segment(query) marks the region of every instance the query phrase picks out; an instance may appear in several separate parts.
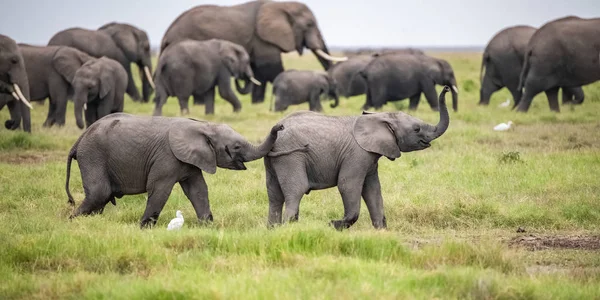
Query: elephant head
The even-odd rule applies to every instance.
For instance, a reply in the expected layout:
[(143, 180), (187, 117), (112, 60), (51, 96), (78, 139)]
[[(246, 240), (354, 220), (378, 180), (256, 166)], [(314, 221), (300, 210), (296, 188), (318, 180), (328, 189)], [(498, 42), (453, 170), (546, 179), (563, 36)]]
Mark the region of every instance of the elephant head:
[(105, 32), (110, 35), (117, 45), (123, 52), (127, 59), (136, 63), (140, 70), (140, 78), (142, 82), (143, 96), (144, 99), (148, 99), (151, 91), (150, 88), (155, 89), (155, 88), (152, 78), (152, 66), (149, 39), (146, 32), (134, 26), (128, 24), (112, 22), (102, 26), (97, 30)]
[(446, 60), (442, 59), (434, 58), (435, 62), (431, 70), (432, 74), (431, 76), (436, 83), (440, 85), (446, 85), (451, 87), (452, 98), (453, 110), (457, 112), (458, 92), (457, 82), (455, 76), (455, 75), (451, 66)]
[(5, 128), (13, 130), (19, 128), (22, 120), (24, 130), (30, 132), (30, 109), (32, 108), (29, 102), (29, 83), (26, 71), (24, 60), (18, 46), (14, 40), (4, 35), (0, 35), (0, 92), (11, 95), (18, 102), (12, 101), (8, 101), (9, 111), (10, 109), (11, 119), (5, 122)]
[(73, 96), (75, 116), (77, 125), (80, 129), (84, 128), (83, 116), (83, 111), (87, 109), (87, 103), (104, 98), (110, 93), (110, 91), (115, 89), (115, 81), (110, 70), (107, 69), (103, 59), (109, 59), (103, 56), (102, 58), (89, 60), (84, 64), (75, 72), (72, 84), (74, 92), (74, 96)]
[(169, 145), (173, 153), (178, 160), (193, 165), (210, 174), (215, 174), (217, 166), (223, 168), (235, 170), (246, 170), (245, 162), (252, 161), (266, 156), (272, 148), (277, 137), (277, 132), (283, 129), (283, 125), (277, 125), (272, 128), (270, 133), (266, 140), (259, 146), (255, 146), (250, 143), (243, 137), (229, 126), (224, 124), (211, 124), (207, 122), (193, 120), (193, 123), (186, 119), (171, 125), (168, 134)]
[(265, 2), (259, 9), (256, 20), (256, 32), (261, 39), (276, 46), (284, 52), (290, 52), (296, 50), (301, 55), (305, 47), (313, 51), (324, 69), (328, 69), (332, 66), (332, 62), (348, 60), (346, 57), (334, 57), (330, 55), (318, 26), (316, 19), (311, 10), (304, 3), (289, 1), (291, 2)]
[(364, 112), (362, 116), (358, 117), (354, 124), (353, 133), (354, 138), (361, 148), (369, 152), (376, 153), (386, 157), (391, 160), (398, 158), (402, 152), (408, 152), (426, 149), (430, 146), (430, 142), (443, 134), (447, 129), (449, 125), (449, 116), (445, 102), (445, 93), (451, 90), (449, 87), (445, 86), (439, 97), (439, 107), (440, 119), (438, 124), (434, 126), (426, 123), (416, 118), (402, 112), (392, 113), (370, 113)]
[[(250, 82), (258, 85), (262, 85), (259, 81), (255, 79), (250, 63), (250, 57), (244, 48), (237, 44), (223, 40), (212, 39), (208, 42), (216, 44), (221, 58), (225, 66), (235, 79), (236, 89), (242, 94), (248, 94), (252, 88)], [(240, 84), (240, 80), (244, 81), (244, 83)]]

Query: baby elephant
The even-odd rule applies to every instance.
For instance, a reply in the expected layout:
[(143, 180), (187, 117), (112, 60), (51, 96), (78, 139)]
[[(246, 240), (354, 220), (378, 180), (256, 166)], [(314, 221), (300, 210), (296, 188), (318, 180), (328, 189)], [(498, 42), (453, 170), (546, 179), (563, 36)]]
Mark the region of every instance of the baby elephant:
[(328, 73), (321, 71), (295, 70), (287, 70), (276, 77), (273, 83), (273, 96), (276, 98), (274, 111), (284, 111), (291, 105), (297, 105), (308, 101), (310, 111), (322, 111), (322, 107), (320, 101), (320, 97), (324, 94), (330, 98), (334, 98), (334, 102), (329, 106), (335, 108), (339, 104), (339, 100), (335, 81)]
[[(188, 104), (189, 97), (193, 95), (198, 102), (205, 102), (205, 114), (214, 114), (214, 95), (215, 87), (218, 86), (221, 97), (233, 105), (234, 111), (237, 112), (241, 110), (241, 103), (231, 88), (231, 77), (234, 77), (237, 90), (242, 94), (250, 93), (250, 81), (260, 86), (260, 82), (255, 79), (250, 64), (249, 55), (243, 47), (228, 41), (215, 39), (204, 41), (186, 40), (170, 46), (161, 53), (154, 78), (156, 89), (154, 116), (162, 115), (162, 107), (170, 95), (178, 98), (182, 115), (189, 113)], [(239, 81), (244, 81), (243, 88)]]
[(79, 68), (75, 73), (72, 83), (74, 94), (73, 98), (74, 102), (76, 122), (80, 129), (84, 128), (82, 117), (84, 109), (87, 128), (99, 119), (111, 113), (122, 112), (124, 103), (124, 95), (126, 91), (128, 80), (127, 73), (120, 63), (112, 59), (106, 57), (102, 57), (97, 59), (90, 59)]
[[(273, 158), (270, 153), (264, 160), (269, 201), (269, 225), (282, 223), (282, 210), (285, 202), (285, 210), (283, 217), (285, 221), (294, 221), (298, 219), (299, 206), (301, 198), (312, 190), (318, 190), (337, 186), (341, 194), (344, 208), (344, 218), (330, 222), (338, 230), (348, 228), (356, 222), (359, 216), (361, 196), (366, 203), (374, 228), (383, 228), (387, 226), (385, 218), (378, 171), (378, 161), (383, 155), (392, 161), (401, 156), (402, 152), (422, 150), (430, 147), (430, 142), (443, 134), (449, 126), (449, 117), (445, 101), (445, 95), (450, 89), (446, 86), (439, 97), (440, 122), (434, 126), (402, 112), (392, 113), (369, 113), (353, 117), (332, 117), (312, 112), (295, 112), (277, 123), (286, 127), (274, 144), (272, 155), (281, 154)], [(285, 154), (285, 152), (308, 143), (307, 152)]]
[(244, 162), (252, 161), (263, 157), (269, 153), (277, 137), (277, 132), (283, 129), (282, 125), (274, 126), (265, 141), (256, 148), (228, 125), (183, 118), (151, 117), (135, 116), (118, 112), (101, 119), (88, 127), (71, 149), (67, 160), (66, 187), (69, 203), (75, 204), (69, 190), (70, 167), (73, 158), (78, 161), (86, 197), (71, 217), (96, 213), (101, 213), (108, 202), (115, 204), (115, 198), (148, 192), (148, 198), (145, 212), (141, 220), (141, 227), (154, 226), (175, 184), (179, 183), (185, 194), (191, 202), (200, 221), (212, 221), (213, 217), (209, 206), (208, 191), (202, 170), (213, 175), (218, 167), (236, 170), (246, 170)]

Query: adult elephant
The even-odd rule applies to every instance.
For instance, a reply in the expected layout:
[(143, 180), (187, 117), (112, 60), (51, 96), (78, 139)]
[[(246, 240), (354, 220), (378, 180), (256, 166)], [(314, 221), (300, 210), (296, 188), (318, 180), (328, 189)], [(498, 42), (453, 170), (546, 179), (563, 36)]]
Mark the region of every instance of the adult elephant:
[(4, 35), (0, 35), (0, 110), (3, 106), (7, 105), (10, 113), (10, 119), (5, 122), (5, 128), (12, 130), (18, 129), (22, 122), (22, 127), (25, 132), (31, 132), (30, 110), (31, 106), (28, 101), (30, 96), (29, 89), (29, 82), (24, 59), (18, 46), (14, 40), (9, 37)]
[(274, 126), (265, 141), (259, 146), (252, 145), (242, 136), (227, 125), (194, 120), (185, 118), (143, 117), (120, 113), (107, 116), (95, 123), (84, 132), (71, 149), (67, 159), (66, 187), (69, 203), (75, 204), (69, 190), (70, 166), (73, 158), (78, 161), (86, 197), (81, 204), (74, 212), (72, 217), (102, 212), (105, 205), (123, 196), (148, 192), (148, 199), (145, 212), (141, 220), (141, 227), (151, 226), (155, 224), (175, 184), (179, 183), (192, 204), (200, 221), (212, 221), (213, 217), (210, 209), (207, 186), (204, 177), (204, 173), (215, 174), (217, 167), (236, 170), (246, 170), (245, 162), (259, 159), (268, 154), (277, 138), (278, 132), (284, 128), (280, 125)]
[[(386, 222), (378, 172), (378, 161), (382, 157), (394, 160), (407, 152), (422, 150), (430, 147), (430, 142), (444, 134), (449, 125), (449, 117), (444, 97), (449, 88), (445, 86), (439, 97), (440, 122), (436, 125), (429, 125), (418, 119), (402, 112), (392, 113), (368, 113), (358, 116), (332, 117), (313, 112), (300, 112), (289, 115), (278, 123), (286, 128), (280, 134), (270, 154), (264, 160), (266, 175), (266, 184), (269, 200), (269, 225), (279, 224), (283, 221), (294, 221), (298, 219), (300, 199), (313, 190), (319, 190), (337, 186), (342, 198), (344, 209), (344, 218), (330, 222), (338, 230), (345, 229), (353, 225), (359, 217), (361, 196), (366, 203), (374, 228), (386, 228)], [(289, 153), (290, 151), (308, 144), (307, 153)], [(285, 203), (285, 212), (281, 212)]]
[(273, 83), (273, 98), (275, 96), (274, 111), (284, 111), (291, 105), (297, 105), (305, 102), (309, 102), (309, 110), (318, 112), (322, 111), (321, 100), (322, 94), (335, 101), (329, 106), (333, 108), (337, 107), (339, 103), (339, 98), (337, 94), (336, 82), (327, 72), (321, 71), (297, 70), (287, 70), (276, 77)]
[(61, 46), (33, 46), (25, 44), (19, 44), (20, 50), (24, 59), (29, 83), (30, 100), (35, 101), (42, 101), (49, 97), (49, 103), (48, 114), (43, 126), (49, 127), (55, 124), (61, 126), (65, 124), (66, 109), (68, 100), (72, 95), (73, 91), (71, 83), (77, 70), (87, 61), (93, 58), (83, 52), (71, 47)]
[[(214, 100), (215, 87), (219, 87), (219, 94), (233, 106), (235, 112), (241, 111), (241, 103), (231, 88), (231, 77), (235, 78), (235, 84), (238, 91), (243, 94), (248, 94), (251, 80), (257, 82), (250, 67), (249, 56), (243, 47), (225, 40), (212, 39), (206, 41), (186, 40), (171, 46), (164, 51), (160, 57), (154, 79), (157, 86), (155, 98), (155, 106), (154, 115), (159, 117), (162, 113), (162, 107), (170, 95), (178, 98), (182, 115), (189, 113), (188, 105), (189, 97), (193, 95), (195, 100), (200, 98), (204, 100), (206, 114), (214, 114)], [(240, 85), (240, 80), (245, 82)]]
[(346, 98), (359, 95), (366, 93), (366, 82), (361, 76), (357, 76), (359, 71), (363, 69), (377, 56), (381, 54), (400, 54), (425, 55), (422, 50), (411, 48), (407, 48), (405, 49), (383, 49), (379, 51), (365, 50), (358, 50), (356, 56), (352, 56), (346, 61), (335, 64), (328, 70), (329, 74), (336, 80), (338, 94)]
[[(530, 26), (516, 26), (503, 29), (492, 38), (484, 50), (481, 67), (480, 76), (481, 84), (479, 105), (488, 105), (492, 94), (505, 86), (510, 92), (516, 105), (521, 98), (522, 94), (518, 88), (520, 72), (522, 68), (527, 46), (529, 41), (537, 29)], [(584, 96), (583, 90), (579, 87), (567, 88), (562, 87), (563, 104), (570, 103), (579, 104), (583, 102)]]
[(333, 61), (342, 61), (346, 59), (330, 56), (327, 46), (317, 25), (317, 21), (311, 10), (305, 4), (298, 2), (281, 2), (254, 1), (232, 6), (201, 5), (195, 7), (183, 13), (170, 25), (161, 42), (161, 54), (168, 46), (186, 39), (201, 40), (206, 40), (214, 38), (231, 41), (244, 47), (249, 54), (252, 68), (256, 78), (261, 82), (260, 86), (253, 85), (252, 96), (252, 103), (259, 103), (264, 101), (266, 83), (271, 82), (284, 70), (281, 58), (281, 52), (290, 52), (295, 50), (302, 54), (305, 47), (313, 51), (324, 68), (328, 69)]
[(395, 101), (410, 98), (409, 109), (415, 110), (418, 106), (422, 92), (433, 110), (438, 110), (437, 103), (435, 85), (442, 85), (451, 86), (453, 110), (457, 112), (458, 98), (458, 89), (454, 72), (450, 64), (445, 60), (424, 55), (412, 55), (393, 53), (379, 55), (375, 53), (375, 58), (358, 74), (366, 83), (367, 88), (366, 95), (366, 102), (362, 109), (368, 109), (372, 107), (379, 108), (389, 101)]
[[(118, 61), (126, 71), (128, 76), (127, 94), (135, 101), (142, 99), (145, 103), (149, 100), (151, 89), (155, 89), (152, 80), (152, 67), (150, 51), (150, 44), (146, 32), (134, 26), (127, 24), (113, 22), (102, 26), (97, 30), (91, 30), (80, 28), (71, 28), (57, 33), (50, 40), (48, 45), (62, 45), (74, 47), (88, 54), (97, 58), (104, 56)], [(131, 67), (131, 62), (139, 66), (142, 85), (143, 98), (141, 98), (134, 82)]]
[(527, 112), (535, 95), (541, 92), (546, 92), (551, 111), (559, 112), (558, 91), (560, 87), (577, 87), (592, 83), (600, 79), (600, 64), (599, 60), (600, 44), (600, 18), (586, 19), (570, 16), (547, 23), (535, 32), (529, 42), (525, 54), (525, 61), (520, 75), (519, 90), (525, 89), (516, 109), (521, 112)]
[(80, 129), (84, 129), (82, 114), (85, 109), (85, 121), (87, 128), (97, 120), (111, 113), (122, 112), (124, 104), (124, 96), (127, 84), (127, 74), (123, 67), (116, 61), (106, 57), (100, 57), (102, 58), (89, 60), (78, 69), (75, 74), (72, 83), (74, 94), (73, 98), (75, 106), (75, 116), (77, 125)]

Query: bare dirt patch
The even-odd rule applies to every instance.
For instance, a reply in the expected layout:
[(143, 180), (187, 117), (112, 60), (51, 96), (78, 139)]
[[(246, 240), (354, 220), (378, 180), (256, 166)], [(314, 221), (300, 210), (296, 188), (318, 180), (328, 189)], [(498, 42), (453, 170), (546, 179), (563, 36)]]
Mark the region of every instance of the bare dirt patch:
[(9, 153), (0, 155), (0, 163), (17, 164), (35, 164), (44, 163), (47, 161), (51, 161), (56, 160), (60, 157), (57, 153), (47, 152), (49, 153)]
[(600, 236), (573, 235), (559, 236), (542, 236), (529, 235), (525, 236), (521, 236), (515, 237), (508, 241), (508, 245), (511, 247), (522, 247), (532, 251), (554, 249), (569, 249), (592, 250), (600, 250)]

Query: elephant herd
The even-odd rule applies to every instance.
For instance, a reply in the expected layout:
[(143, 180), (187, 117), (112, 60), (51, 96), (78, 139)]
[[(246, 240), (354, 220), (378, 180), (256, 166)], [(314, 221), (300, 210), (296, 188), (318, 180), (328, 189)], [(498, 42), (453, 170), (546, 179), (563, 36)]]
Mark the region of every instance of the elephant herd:
[[(394, 161), (401, 153), (425, 149), (449, 127), (449, 116), (444, 95), (451, 93), (453, 110), (458, 111), (458, 83), (452, 66), (445, 60), (427, 55), (418, 49), (394, 49), (358, 54), (349, 58), (331, 56), (313, 12), (301, 2), (253, 1), (233, 6), (201, 5), (182, 13), (168, 28), (160, 44), (160, 51), (155, 70), (152, 65), (149, 39), (145, 31), (128, 24), (109, 23), (96, 29), (72, 28), (56, 33), (45, 47), (18, 43), (9, 37), (0, 34), (0, 108), (9, 107), (10, 119), (5, 122), (6, 129), (31, 131), (30, 101), (49, 101), (44, 127), (64, 126), (68, 100), (73, 100), (76, 123), (80, 129), (87, 127), (68, 154), (66, 190), (70, 203), (75, 204), (69, 190), (70, 167), (73, 159), (78, 161), (86, 198), (71, 216), (101, 213), (106, 205), (125, 195), (148, 193), (147, 209), (141, 219), (141, 227), (154, 225), (175, 184), (179, 183), (192, 204), (200, 221), (213, 221), (203, 172), (214, 173), (217, 167), (245, 171), (245, 162), (264, 158), (269, 209), (269, 225), (298, 220), (300, 198), (311, 191), (338, 186), (344, 205), (344, 218), (330, 222), (337, 229), (349, 228), (358, 218), (361, 196), (365, 200), (374, 228), (385, 228), (386, 224), (377, 165), (382, 156)], [(600, 19), (583, 19), (571, 16), (552, 21), (537, 29), (525, 26), (507, 28), (496, 35), (485, 48), (481, 69), (480, 105), (488, 105), (492, 93), (506, 86), (514, 98), (514, 108), (521, 112), (527, 112), (534, 96), (545, 91), (552, 111), (559, 111), (558, 90), (562, 89), (563, 103), (582, 103), (585, 96), (581, 87), (600, 79)], [(205, 114), (214, 114), (215, 89), (238, 113), (242, 106), (231, 84), (232, 77), (238, 94), (251, 94), (252, 103), (264, 102), (267, 83), (273, 84), (271, 110), (282, 111), (289, 106), (308, 102), (310, 111), (293, 113), (276, 124), (262, 144), (255, 147), (227, 125), (189, 119), (160, 117), (168, 97), (178, 98), (182, 116), (189, 113), (188, 103), (191, 96), (195, 104), (205, 104)], [(409, 110), (417, 109), (422, 93), (432, 110), (439, 111), (439, 124), (430, 125), (405, 113), (369, 113), (348, 117), (333, 117), (320, 114), (322, 97), (333, 99), (332, 108), (338, 106), (340, 96), (347, 97), (366, 94), (363, 110), (380, 108), (388, 102), (409, 99)], [(295, 51), (301, 54), (306, 49), (313, 51), (325, 71), (284, 70), (280, 54)], [(123, 114), (125, 93), (135, 101), (148, 102), (153, 91), (155, 108), (152, 118)], [(138, 66), (142, 87), (141, 96), (135, 84), (131, 68), (132, 63)], [(438, 97), (435, 85), (445, 86)]]

